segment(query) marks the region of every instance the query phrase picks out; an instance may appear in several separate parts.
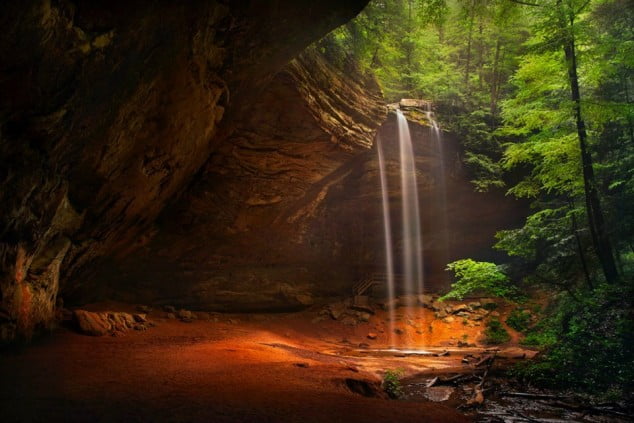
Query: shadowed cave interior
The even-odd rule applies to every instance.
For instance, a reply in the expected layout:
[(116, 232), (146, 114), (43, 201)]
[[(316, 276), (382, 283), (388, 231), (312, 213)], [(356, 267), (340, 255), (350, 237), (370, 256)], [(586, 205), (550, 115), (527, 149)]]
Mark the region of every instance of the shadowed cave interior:
[[(525, 314), (532, 328), (552, 295), (536, 288), (521, 300), (496, 297), (486, 290), (443, 300), (458, 277), (446, 265), (467, 258), (505, 268), (518, 262), (495, 245), (498, 231), (521, 228), (532, 211), (529, 200), (508, 195), (507, 188), (475, 189), (471, 138), (446, 118), (457, 105), (413, 88), (401, 96), (385, 83), (386, 58), (367, 64), (362, 53), (329, 46), (340, 32), (368, 22), (379, 13), (423, 16), (433, 2), (357, 0), (308, 2), (199, 0), (184, 2), (33, 0), (0, 4), (0, 204), (0, 408), (4, 421), (211, 421), (218, 422), (403, 421), (457, 422), (468, 421), (625, 421), (622, 405), (608, 410), (541, 407), (526, 417), (536, 398), (559, 393), (530, 390), (505, 374), (508, 369), (537, 355), (540, 348), (525, 344), (526, 329), (513, 325), (513, 316)], [(517, 183), (529, 168), (511, 170), (506, 183)], [(491, 341), (498, 328), (508, 337)], [(584, 413), (609, 420), (585, 420)]]

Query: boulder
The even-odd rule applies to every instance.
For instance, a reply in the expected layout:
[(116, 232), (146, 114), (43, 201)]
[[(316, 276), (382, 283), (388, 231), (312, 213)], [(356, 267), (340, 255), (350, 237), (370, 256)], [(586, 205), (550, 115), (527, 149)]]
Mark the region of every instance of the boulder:
[(307, 307), (313, 305), (314, 303), (313, 297), (309, 294), (299, 294), (295, 296), (295, 300), (301, 305)]
[(92, 336), (103, 336), (111, 333), (113, 328), (111, 323), (109, 322), (105, 313), (95, 313), (82, 310), (74, 310), (73, 316), (78, 328), (81, 333)]
[(142, 313), (148, 314), (152, 311), (152, 307), (145, 305), (140, 305), (136, 307), (136, 310)]
[(433, 296), (429, 294), (423, 294), (418, 296), (418, 301), (420, 305), (424, 307), (433, 309), (433, 304), (435, 300)]
[(184, 320), (191, 320), (193, 317), (192, 312), (188, 310), (182, 309), (178, 311), (177, 315), (179, 319)]
[(342, 303), (333, 303), (328, 306), (328, 308), (329, 314), (332, 319), (337, 320), (342, 316), (346, 309), (346, 305)]
[(373, 332), (369, 332), (367, 335), (367, 338), (373, 340), (375, 340), (377, 338), (377, 334)]
[(398, 298), (393, 298), (395, 299), (385, 301), (383, 304), (383, 309), (386, 311), (388, 311), (392, 309), (396, 309), (400, 304), (400, 302)]
[(141, 314), (135, 313), (137, 314), (133, 314), (133, 318), (135, 322), (142, 323), (148, 322), (147, 321), (147, 319), (146, 314)]
[(452, 312), (455, 314), (460, 312), (464, 312), (471, 311), (470, 307), (466, 304), (463, 303), (455, 305), (452, 308)]

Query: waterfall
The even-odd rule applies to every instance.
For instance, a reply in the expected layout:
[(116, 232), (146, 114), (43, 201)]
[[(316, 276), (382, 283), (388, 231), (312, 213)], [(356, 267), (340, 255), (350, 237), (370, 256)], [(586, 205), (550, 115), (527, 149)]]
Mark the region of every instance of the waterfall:
[[(393, 259), (393, 248), (391, 228), (391, 220), (389, 206), (389, 193), (384, 159), (381, 139), (377, 135), (377, 146), (381, 186), (384, 233), (386, 265), (388, 296), (391, 305), (393, 304), (395, 296), (394, 268)], [(389, 307), (388, 311), (389, 315), (389, 339), (390, 347), (396, 346), (395, 339), (395, 311), (394, 307)]]
[(431, 103), (427, 101), (426, 108), (426, 116), (430, 124), (430, 137), (435, 146), (436, 152), (438, 156), (438, 166), (435, 173), (437, 182), (436, 197), (438, 205), (437, 209), (439, 214), (440, 232), (440, 248), (442, 256), (439, 258), (445, 266), (449, 260), (449, 227), (447, 213), (447, 198), (446, 175), (444, 147), (441, 130), (439, 125), (435, 119), (434, 114), (431, 108)]
[[(406, 309), (411, 313), (417, 305), (418, 296), (424, 292), (423, 242), (422, 238), (418, 192), (414, 151), (408, 123), (402, 112), (397, 110), (397, 117), (399, 148), (401, 193), (402, 201), (402, 231), (403, 241), (402, 262), (403, 286), (401, 292), (404, 296)], [(385, 250), (387, 288), (388, 294), (389, 337), (390, 347), (413, 347), (409, 343), (398, 340), (395, 336), (395, 299), (396, 293), (394, 259), (389, 197), (386, 167), (383, 147), (381, 139), (377, 136), (377, 147), (381, 187)], [(432, 130), (436, 131), (434, 138), (439, 139), (440, 130), (433, 119), (430, 110), (428, 116), (432, 125)], [(441, 170), (444, 178), (444, 164)]]
[(422, 236), (420, 226), (420, 214), (414, 152), (407, 120), (401, 111), (397, 110), (398, 133), (400, 153), (401, 173), (403, 247), (403, 271), (405, 295), (408, 300), (406, 306), (411, 308), (416, 305), (414, 301), (414, 294), (422, 294), (424, 289), (423, 282), (423, 263)]

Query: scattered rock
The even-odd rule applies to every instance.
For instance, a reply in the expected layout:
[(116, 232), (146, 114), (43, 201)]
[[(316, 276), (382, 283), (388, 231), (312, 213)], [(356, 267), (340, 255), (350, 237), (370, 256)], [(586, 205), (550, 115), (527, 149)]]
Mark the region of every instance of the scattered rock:
[(328, 308), (329, 314), (332, 319), (337, 320), (342, 316), (345, 311), (346, 307), (346, 305), (342, 303), (333, 303), (328, 306)]
[(454, 315), (455, 314), (461, 312), (465, 312), (470, 311), (470, 309), (468, 305), (463, 303), (461, 304), (455, 305), (452, 307)]
[(366, 349), (370, 347), (370, 345), (366, 343), (360, 343), (359, 342), (358, 347), (362, 349)]
[(169, 305), (165, 305), (164, 307), (163, 305), (163, 311), (167, 312), (168, 313), (176, 313), (176, 308), (173, 306)]
[(431, 295), (427, 294), (423, 294), (418, 296), (418, 301), (420, 305), (424, 307), (433, 309), (433, 305), (435, 301), (434, 297)]
[(397, 298), (384, 302), (382, 306), (385, 311), (388, 311), (392, 309), (396, 309), (399, 305), (400, 302), (398, 298)]
[(167, 313), (166, 314), (166, 318), (169, 319), (176, 319), (176, 315), (173, 313), (169, 312)]
[(445, 323), (453, 323), (455, 320), (455, 318), (451, 316), (447, 316), (449, 317), (445, 317), (442, 321)]
[(447, 317), (447, 312), (443, 309), (436, 312), (435, 317), (441, 319)]
[(303, 368), (307, 368), (309, 367), (309, 363), (303, 362), (298, 362), (293, 364), (296, 367)]
[(295, 296), (295, 299), (300, 305), (308, 307), (314, 304), (314, 301), (312, 297), (308, 294), (299, 294)]
[(136, 310), (142, 313), (148, 314), (152, 311), (152, 307), (144, 305), (138, 305), (136, 308)]
[(500, 313), (496, 311), (492, 311), (490, 314), (490, 316), (495, 317), (500, 317)]
[(357, 316), (360, 322), (367, 322), (370, 320), (371, 316), (371, 314), (366, 312), (359, 312), (358, 311)]
[(456, 313), (457, 316), (465, 318), (469, 318), (471, 316), (470, 313), (466, 312), (467, 311), (464, 311)]
[(482, 304), (478, 301), (474, 301), (476, 302), (471, 302), (468, 304), (471, 309), (478, 309), (482, 307)]
[(397, 335), (402, 335), (406, 332), (403, 329), (399, 328), (395, 328), (394, 331)]
[(345, 316), (341, 321), (341, 323), (347, 326), (356, 326), (358, 322), (354, 317), (350, 316)]
[(112, 332), (112, 325), (102, 314), (104, 313), (94, 313), (83, 310), (75, 310), (73, 316), (80, 332), (87, 335), (96, 336), (103, 336)]
[(372, 332), (371, 332), (367, 334), (367, 338), (373, 340), (375, 340), (377, 338), (377, 334)]
[(76, 323), (78, 330), (82, 333), (93, 336), (101, 336), (108, 335), (117, 336), (132, 329), (137, 330), (146, 330), (148, 326), (155, 326), (147, 321), (146, 315), (138, 314), (132, 314), (121, 312), (91, 312), (84, 310), (75, 310), (73, 313), (73, 318)]
[(134, 321), (139, 323), (143, 323), (147, 322), (146, 314), (142, 314), (134, 313), (133, 316)]
[(438, 301), (433, 301), (431, 304), (431, 306), (432, 310), (437, 311), (439, 311), (444, 310), (445, 305), (442, 303)]
[(188, 310), (182, 309), (180, 310), (179, 310), (177, 314), (178, 318), (182, 320), (185, 319), (191, 320), (192, 318), (192, 312)]

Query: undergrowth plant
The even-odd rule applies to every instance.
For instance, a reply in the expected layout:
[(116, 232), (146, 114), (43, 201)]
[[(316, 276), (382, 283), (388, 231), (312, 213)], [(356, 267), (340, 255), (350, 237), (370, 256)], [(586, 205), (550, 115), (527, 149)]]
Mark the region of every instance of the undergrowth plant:
[(400, 379), (404, 373), (402, 369), (395, 369), (393, 370), (389, 369), (385, 371), (382, 385), (384, 390), (391, 398), (395, 399), (401, 397), (403, 393), (401, 384)]

